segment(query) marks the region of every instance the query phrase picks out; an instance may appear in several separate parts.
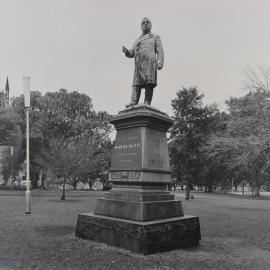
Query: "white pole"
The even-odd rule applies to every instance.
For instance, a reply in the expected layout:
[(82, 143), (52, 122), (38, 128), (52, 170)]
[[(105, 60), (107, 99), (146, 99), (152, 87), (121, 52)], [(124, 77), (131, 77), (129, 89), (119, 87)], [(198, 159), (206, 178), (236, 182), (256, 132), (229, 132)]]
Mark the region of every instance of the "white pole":
[(26, 205), (25, 214), (31, 214), (31, 200), (30, 181), (30, 169), (29, 162), (30, 164), (29, 155), (29, 119), (30, 99), (30, 78), (28, 77), (23, 77), (24, 89), (25, 93), (25, 97), (26, 117), (26, 191), (25, 195), (26, 199)]
[(26, 162), (27, 166), (26, 175), (26, 208), (25, 213), (27, 214), (31, 214), (31, 199), (30, 182), (30, 169), (29, 162), (30, 164), (29, 155), (29, 108), (26, 108)]
[(11, 146), (10, 150), (11, 148), (11, 162), (12, 176), (12, 185), (14, 185), (14, 161), (13, 150), (13, 146)]

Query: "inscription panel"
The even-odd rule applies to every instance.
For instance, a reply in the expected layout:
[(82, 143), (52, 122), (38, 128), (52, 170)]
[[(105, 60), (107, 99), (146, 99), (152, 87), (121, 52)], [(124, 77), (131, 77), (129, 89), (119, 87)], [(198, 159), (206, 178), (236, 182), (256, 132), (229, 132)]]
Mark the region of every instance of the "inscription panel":
[(141, 155), (142, 149), (141, 135), (140, 128), (134, 128), (130, 129), (119, 130), (117, 133), (114, 149), (113, 148), (112, 161), (111, 170), (137, 170), (141, 169), (142, 159)]
[(113, 180), (118, 179), (116, 180), (134, 179), (139, 179), (140, 177), (140, 172), (138, 171), (111, 171), (111, 179)]
[(165, 170), (170, 170), (169, 158), (168, 153), (168, 148), (166, 136), (166, 133), (164, 132), (152, 129), (147, 129), (146, 134), (146, 147), (144, 163), (144, 167), (149, 168)]

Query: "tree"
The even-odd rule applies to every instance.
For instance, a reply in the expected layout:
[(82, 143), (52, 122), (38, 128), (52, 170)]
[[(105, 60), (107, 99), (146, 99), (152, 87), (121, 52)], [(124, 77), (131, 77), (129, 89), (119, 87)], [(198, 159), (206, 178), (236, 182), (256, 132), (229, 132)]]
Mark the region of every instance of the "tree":
[(227, 174), (241, 182), (248, 182), (251, 186), (255, 188), (255, 195), (259, 197), (261, 185), (268, 181), (269, 177), (270, 163), (269, 159), (270, 147), (270, 103), (269, 99), (270, 95), (270, 79), (269, 72), (261, 67), (255, 68), (248, 66), (244, 69), (245, 79), (244, 86), (249, 92), (245, 96), (238, 98), (231, 98), (226, 102), (229, 111), (227, 123), (227, 128), (223, 134), (216, 134), (210, 138), (205, 149), (209, 156), (216, 160), (219, 160)]
[(208, 135), (221, 127), (220, 120), (221, 117), (216, 105), (207, 106), (203, 106), (202, 100), (204, 95), (200, 95), (196, 87), (187, 89), (186, 87), (178, 91), (176, 99), (172, 100), (172, 104), (174, 116), (173, 117), (174, 123), (169, 132), (170, 132), (169, 147), (172, 166), (172, 174), (180, 181), (184, 181), (186, 185), (186, 199), (189, 199), (189, 194), (191, 186), (196, 183), (200, 183), (201, 179), (205, 176), (207, 172), (205, 169), (206, 165), (204, 157), (201, 152), (201, 147), (204, 143)]
[[(31, 184), (32, 188), (37, 188), (39, 179), (42, 171), (42, 167), (35, 162), (35, 157), (40, 155), (40, 151), (42, 143), (43, 138), (42, 129), (43, 117), (41, 111), (41, 105), (43, 101), (43, 97), (41, 93), (37, 91), (31, 91), (31, 109), (29, 113), (29, 117), (30, 119), (29, 123), (30, 125), (29, 129), (30, 151), (30, 174)], [(17, 124), (20, 129), (20, 133), (22, 138), (20, 141), (20, 151), (18, 151), (19, 161), (20, 165), (24, 164), (26, 153), (26, 119), (24, 103), (24, 99), (23, 95), (22, 95), (13, 99), (12, 107), (10, 108), (17, 118)]]
[(226, 173), (235, 176), (243, 181), (246, 180), (251, 186), (255, 188), (255, 195), (259, 196), (260, 187), (265, 183), (269, 177), (270, 162), (269, 158), (270, 148), (270, 143), (269, 139), (270, 133), (270, 103), (267, 98), (270, 94), (259, 90), (254, 91), (256, 92), (249, 92), (246, 96), (238, 98), (232, 98), (226, 102), (229, 107), (229, 117), (227, 123), (227, 130), (222, 134), (216, 134), (211, 137), (205, 149), (209, 156), (216, 160), (220, 160), (225, 169)]
[(110, 142), (109, 135), (111, 128), (109, 121), (109, 115), (105, 112), (95, 112), (91, 102), (91, 98), (86, 95), (75, 92), (68, 93), (66, 90), (62, 89), (55, 93), (46, 93), (39, 108), (40, 118), (35, 127), (39, 135), (41, 146), (41, 153), (32, 159), (41, 167), (49, 168), (57, 175), (63, 178), (63, 193), (61, 198), (65, 200), (65, 189), (66, 183), (73, 183), (74, 187), (79, 180), (86, 179), (95, 171), (96, 157), (102, 148), (106, 143)]
[[(30, 176), (33, 188), (37, 188), (39, 180), (41, 180), (41, 186), (46, 189), (45, 176), (46, 172), (52, 172), (63, 179), (63, 199), (66, 183), (72, 184), (75, 189), (78, 181), (89, 181), (88, 179), (92, 177), (102, 176), (105, 180), (108, 171), (103, 161), (110, 159), (111, 145), (109, 134), (111, 130), (111, 126), (109, 122), (109, 115), (102, 111), (96, 112), (93, 107), (91, 98), (84, 94), (79, 93), (75, 91), (69, 93), (66, 89), (62, 89), (57, 92), (48, 92), (44, 96), (39, 92), (33, 90), (31, 93), (30, 128)], [(13, 104), (11, 108), (2, 110), (0, 116), (0, 144), (11, 145), (16, 146), (16, 164), (21, 165), (25, 159), (25, 112), (23, 95), (13, 100)], [(4, 173), (10, 176), (10, 155), (6, 154), (6, 160)]]
[[(22, 144), (22, 133), (19, 125), (21, 122), (19, 115), (11, 108), (7, 107), (0, 109), (0, 145), (1, 149), (0, 150), (2, 154), (2, 173), (4, 178), (4, 182), (6, 183), (13, 171), (13, 176), (17, 173), (21, 167), (20, 166), (22, 162), (21, 156)], [(13, 160), (11, 154), (11, 146), (13, 149)], [(12, 163), (11, 161), (12, 158)]]
[(243, 70), (244, 78), (243, 87), (245, 91), (252, 92), (257, 92), (257, 91), (266, 93), (270, 92), (270, 70), (266, 68), (261, 66), (253, 67), (249, 65), (246, 65)]
[(0, 108), (0, 145), (6, 145), (11, 143), (11, 140), (12, 134), (14, 130), (16, 119), (16, 115), (8, 108)]

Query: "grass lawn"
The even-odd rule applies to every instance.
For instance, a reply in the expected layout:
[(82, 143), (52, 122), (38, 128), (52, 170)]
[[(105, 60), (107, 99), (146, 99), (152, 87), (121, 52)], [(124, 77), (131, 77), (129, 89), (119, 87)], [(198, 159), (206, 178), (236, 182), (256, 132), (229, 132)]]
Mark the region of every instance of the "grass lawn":
[[(62, 201), (57, 197), (32, 197), (32, 215), (24, 215), (24, 196), (0, 196), (0, 269), (46, 269), (50, 270), (57, 269), (109, 269), (122, 270), (154, 269), (158, 270), (181, 269), (260, 269), (265, 270), (270, 269), (270, 200), (257, 200), (235, 196), (198, 193), (193, 200), (183, 202), (185, 214), (200, 216), (202, 239), (198, 247), (145, 256), (139, 255), (120, 249), (102, 244), (76, 238), (74, 234), (78, 213), (84, 213), (92, 210), (98, 194), (102, 195), (102, 192), (92, 192), (93, 196), (81, 197), (77, 196), (67, 197), (67, 201)], [(183, 193), (178, 193), (176, 198), (183, 199)]]

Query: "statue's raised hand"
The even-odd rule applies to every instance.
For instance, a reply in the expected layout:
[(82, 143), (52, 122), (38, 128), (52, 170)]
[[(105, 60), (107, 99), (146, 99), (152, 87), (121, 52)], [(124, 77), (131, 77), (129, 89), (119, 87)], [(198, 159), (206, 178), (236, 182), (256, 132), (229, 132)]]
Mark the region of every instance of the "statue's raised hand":
[(126, 54), (129, 50), (125, 47), (123, 45), (122, 47), (122, 52)]

